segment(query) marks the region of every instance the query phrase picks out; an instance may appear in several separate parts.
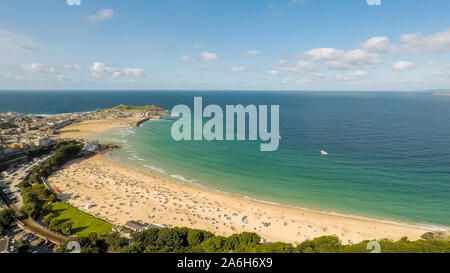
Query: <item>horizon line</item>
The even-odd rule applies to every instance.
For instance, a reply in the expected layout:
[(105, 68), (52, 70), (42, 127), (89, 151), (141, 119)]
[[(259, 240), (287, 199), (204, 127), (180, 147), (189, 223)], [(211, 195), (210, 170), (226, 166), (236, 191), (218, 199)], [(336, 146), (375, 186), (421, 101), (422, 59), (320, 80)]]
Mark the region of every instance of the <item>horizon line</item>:
[(79, 91), (84, 92), (89, 91), (93, 92), (97, 91), (102, 92), (127, 91), (141, 91), (139, 92), (164, 91), (189, 92), (195, 91), (199, 92), (204, 91), (211, 91), (240, 92), (450, 92), (450, 88), (448, 89), (434, 89), (412, 90), (347, 90), (343, 89), (327, 90), (290, 90), (282, 89), (278, 90), (274, 89), (250, 89), (246, 90), (232, 89), (0, 89), (0, 92), (16, 91), (19, 92), (38, 92), (42, 91), (44, 92), (48, 91), (55, 92), (62, 91), (60, 92), (69, 91), (67, 92)]

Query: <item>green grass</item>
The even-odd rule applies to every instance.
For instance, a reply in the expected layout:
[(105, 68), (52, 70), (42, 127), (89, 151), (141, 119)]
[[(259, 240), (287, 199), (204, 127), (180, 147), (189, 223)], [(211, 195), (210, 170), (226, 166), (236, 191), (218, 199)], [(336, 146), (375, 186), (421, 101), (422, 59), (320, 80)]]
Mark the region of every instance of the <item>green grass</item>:
[(100, 235), (111, 230), (113, 225), (97, 218), (82, 211), (66, 203), (62, 202), (58, 202), (53, 204), (52, 209), (54, 210), (52, 211), (56, 216), (56, 218), (63, 221), (67, 221), (72, 223), (72, 229), (75, 236), (86, 236), (92, 233), (96, 233)]
[(113, 108), (112, 109), (122, 110), (123, 111), (127, 110), (150, 111), (163, 111), (164, 109), (160, 107), (158, 107), (154, 105), (138, 106), (124, 105), (120, 105)]

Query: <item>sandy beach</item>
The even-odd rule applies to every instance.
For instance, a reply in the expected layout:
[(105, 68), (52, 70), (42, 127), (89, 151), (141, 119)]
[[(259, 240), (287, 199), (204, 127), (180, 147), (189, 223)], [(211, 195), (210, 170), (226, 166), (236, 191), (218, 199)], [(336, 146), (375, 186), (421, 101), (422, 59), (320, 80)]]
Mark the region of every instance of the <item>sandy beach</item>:
[[(131, 220), (175, 226), (183, 226), (208, 230), (219, 235), (228, 235), (245, 231), (256, 232), (268, 242), (281, 241), (297, 244), (305, 240), (325, 235), (336, 235), (345, 243), (384, 238), (399, 239), (404, 236), (414, 240), (430, 230), (424, 227), (417, 227), (357, 217), (333, 214), (250, 200), (242, 197), (216, 191), (192, 184), (178, 183), (132, 169), (102, 155), (98, 155), (88, 159), (72, 161), (51, 177), (52, 186), (58, 188), (61, 197), (71, 204), (89, 213), (113, 223), (122, 225)], [(93, 139), (97, 133), (120, 126), (129, 126), (131, 120), (109, 120), (105, 121), (90, 121), (71, 125), (63, 129), (62, 137)], [(96, 204), (86, 211), (86, 203)]]
[(142, 118), (117, 118), (119, 119), (95, 120), (91, 120), (72, 124), (61, 129), (59, 136), (60, 138), (64, 138), (83, 139), (92, 140), (96, 139), (97, 134), (113, 128), (123, 127), (128, 126), (132, 126)]

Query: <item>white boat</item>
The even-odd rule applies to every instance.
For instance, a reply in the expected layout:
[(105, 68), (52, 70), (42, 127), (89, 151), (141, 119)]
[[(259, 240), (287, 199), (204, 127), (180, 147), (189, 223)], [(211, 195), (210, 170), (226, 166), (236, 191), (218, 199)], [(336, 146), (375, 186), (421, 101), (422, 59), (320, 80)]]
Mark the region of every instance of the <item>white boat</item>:
[(324, 150), (322, 150), (320, 151), (321, 155), (328, 155), (328, 152)]

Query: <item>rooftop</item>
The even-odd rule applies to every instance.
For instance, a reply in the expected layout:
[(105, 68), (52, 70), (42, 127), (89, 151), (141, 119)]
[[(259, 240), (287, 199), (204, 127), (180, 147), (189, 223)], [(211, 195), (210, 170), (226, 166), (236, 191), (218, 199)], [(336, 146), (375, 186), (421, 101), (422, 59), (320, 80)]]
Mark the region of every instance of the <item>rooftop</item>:
[(9, 238), (5, 237), (1, 238), (0, 239), (0, 253), (8, 253), (9, 243)]
[(149, 226), (149, 224), (142, 224), (138, 222), (134, 221), (127, 221), (125, 225), (126, 227), (132, 229), (134, 231), (142, 231), (148, 228)]

